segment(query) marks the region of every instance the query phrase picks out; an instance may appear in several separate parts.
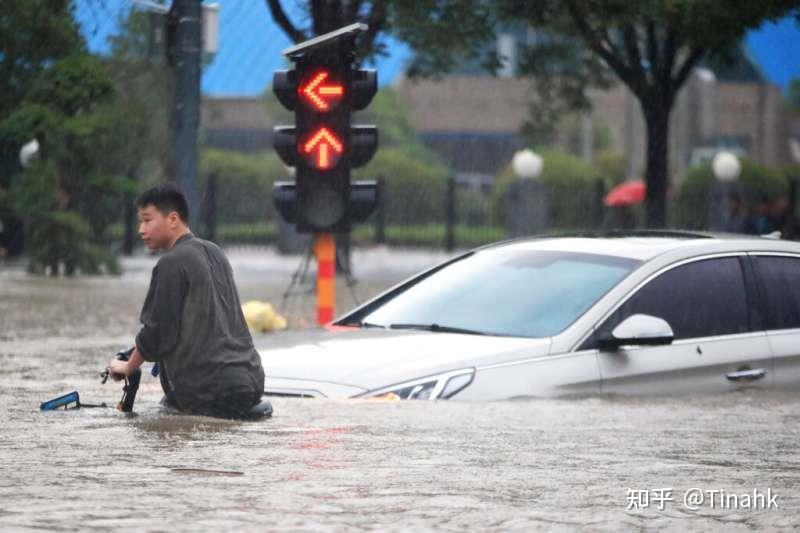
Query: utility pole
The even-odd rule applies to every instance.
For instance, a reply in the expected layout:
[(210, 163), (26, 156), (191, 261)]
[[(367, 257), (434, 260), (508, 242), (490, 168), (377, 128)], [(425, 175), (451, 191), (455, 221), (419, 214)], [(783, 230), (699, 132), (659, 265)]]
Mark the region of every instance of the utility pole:
[(197, 139), (199, 123), (200, 79), (202, 52), (202, 0), (173, 0), (168, 16), (170, 25), (169, 56), (174, 75), (174, 105), (171, 124), (170, 169), (170, 176), (179, 186), (186, 196), (190, 212), (190, 225), (195, 231), (199, 231), (198, 223), (199, 197), (197, 186)]

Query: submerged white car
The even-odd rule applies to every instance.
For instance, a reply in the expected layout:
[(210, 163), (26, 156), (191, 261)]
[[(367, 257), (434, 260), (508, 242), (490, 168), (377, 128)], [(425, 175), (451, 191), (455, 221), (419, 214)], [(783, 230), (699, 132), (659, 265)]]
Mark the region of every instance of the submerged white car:
[(268, 339), (269, 347), (260, 350), (266, 373), (265, 394), (285, 396), (482, 400), (605, 393), (654, 394), (725, 391), (743, 387), (800, 389), (800, 244), (770, 239), (669, 232), (645, 233), (597, 238), (546, 238), (509, 241), (473, 250), (406, 280), (335, 321), (336, 331), (293, 332)]

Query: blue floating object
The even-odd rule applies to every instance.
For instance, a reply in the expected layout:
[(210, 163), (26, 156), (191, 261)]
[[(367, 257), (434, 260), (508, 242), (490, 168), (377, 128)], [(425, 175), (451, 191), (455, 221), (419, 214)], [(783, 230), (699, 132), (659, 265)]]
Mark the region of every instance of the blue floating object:
[(75, 403), (75, 408), (80, 406), (79, 394), (76, 390), (40, 404), (40, 410), (45, 411), (54, 410), (64, 406), (65, 410), (71, 403)]

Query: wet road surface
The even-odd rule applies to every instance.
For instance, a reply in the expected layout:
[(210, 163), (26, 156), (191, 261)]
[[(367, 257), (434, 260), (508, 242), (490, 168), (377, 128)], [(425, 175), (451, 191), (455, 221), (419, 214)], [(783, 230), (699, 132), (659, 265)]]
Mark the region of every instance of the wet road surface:
[[(77, 388), (84, 402), (117, 402), (122, 386), (100, 383), (97, 374), (114, 352), (130, 345), (146, 289), (147, 275), (127, 275), (120, 279), (51, 280), (15, 274), (0, 278), (0, 530), (331, 530), (354, 529), (397, 530), (623, 530), (649, 528), (676, 530), (790, 530), (800, 526), (800, 395), (749, 392), (676, 398), (593, 397), (564, 400), (537, 399), (489, 403), (346, 401), (273, 399), (274, 418), (258, 422), (234, 422), (166, 414), (157, 406), (161, 395), (157, 380), (145, 375), (133, 416), (102, 408), (40, 413), (38, 403)], [(691, 488), (735, 494), (776, 493), (778, 509), (737, 509), (712, 507), (709, 497), (693, 511), (682, 499)], [(239, 272), (241, 299), (275, 299), (287, 282)], [(359, 286), (363, 298), (398, 279), (365, 279)], [(636, 491), (647, 491), (651, 505), (631, 509)]]

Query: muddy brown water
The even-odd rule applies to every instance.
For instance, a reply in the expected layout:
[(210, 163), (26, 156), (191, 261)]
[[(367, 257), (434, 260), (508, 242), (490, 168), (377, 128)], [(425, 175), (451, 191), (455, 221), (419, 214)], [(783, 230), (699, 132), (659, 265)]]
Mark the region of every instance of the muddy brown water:
[[(487, 403), (346, 401), (274, 399), (275, 417), (262, 422), (236, 422), (166, 414), (159, 409), (160, 389), (156, 380), (145, 375), (133, 416), (101, 408), (40, 413), (39, 402), (76, 388), (85, 402), (116, 402), (120, 384), (100, 385), (97, 373), (116, 350), (130, 345), (146, 290), (147, 278), (50, 280), (14, 273), (0, 276), (0, 530), (360, 530), (639, 530), (790, 530), (800, 526), (800, 395), (746, 392), (674, 398), (591, 397), (565, 400), (537, 399)], [(691, 488), (740, 495), (756, 491), (777, 493), (777, 509), (712, 508), (708, 500), (695, 511), (684, 506), (683, 494)], [(238, 283), (243, 299), (279, 299), (286, 282), (245, 275)], [(628, 509), (632, 491), (648, 491), (650, 507)], [(361, 298), (397, 280), (387, 279), (360, 283)], [(671, 489), (672, 501), (653, 503), (654, 490)], [(295, 326), (314, 304), (301, 301)]]

